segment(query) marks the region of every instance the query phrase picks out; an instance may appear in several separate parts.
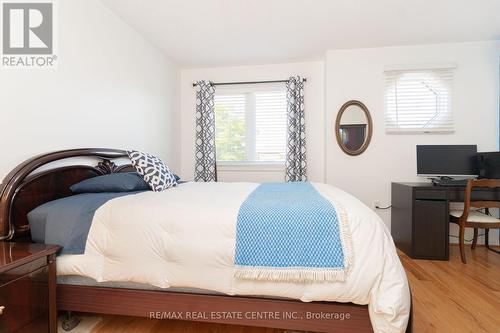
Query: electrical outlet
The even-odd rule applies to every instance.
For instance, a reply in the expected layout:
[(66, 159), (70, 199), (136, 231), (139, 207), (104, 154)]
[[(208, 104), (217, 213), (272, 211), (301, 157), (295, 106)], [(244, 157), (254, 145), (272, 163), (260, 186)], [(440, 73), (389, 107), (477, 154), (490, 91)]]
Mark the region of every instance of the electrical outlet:
[(380, 207), (381, 204), (379, 200), (375, 200), (374, 202), (373, 200), (373, 207), (375, 208)]

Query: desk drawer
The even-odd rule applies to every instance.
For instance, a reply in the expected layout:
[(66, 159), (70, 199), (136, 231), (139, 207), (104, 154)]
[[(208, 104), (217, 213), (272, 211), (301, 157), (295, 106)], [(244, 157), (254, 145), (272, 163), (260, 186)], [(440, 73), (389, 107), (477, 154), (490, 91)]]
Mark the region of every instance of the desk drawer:
[(447, 191), (443, 190), (421, 189), (423, 190), (419, 189), (414, 192), (415, 199), (420, 200), (418, 199), (427, 200), (446, 200), (447, 198)]
[(414, 258), (419, 258), (448, 260), (448, 245), (447, 241), (448, 233), (448, 206), (446, 201), (442, 200), (414, 200), (413, 252)]

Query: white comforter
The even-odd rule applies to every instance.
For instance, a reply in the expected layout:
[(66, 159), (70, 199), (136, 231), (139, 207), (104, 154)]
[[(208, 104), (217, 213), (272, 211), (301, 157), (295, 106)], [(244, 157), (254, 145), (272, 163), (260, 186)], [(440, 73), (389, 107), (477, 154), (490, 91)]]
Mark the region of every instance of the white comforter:
[(81, 255), (65, 255), (58, 258), (58, 275), (84, 275), (99, 281), (123, 281), (144, 283), (159, 287), (185, 287), (211, 290), (231, 295), (261, 295), (293, 298), (305, 301), (331, 301), (369, 304), (369, 313), (375, 332), (404, 332), (408, 321), (410, 308), (410, 295), (407, 279), (389, 232), (378, 216), (371, 210), (354, 197), (334, 187), (319, 183), (314, 183), (315, 188), (327, 199), (333, 199), (343, 206), (347, 214), (352, 237), (354, 257), (350, 274), (345, 282), (311, 283), (282, 283), (259, 281), (238, 280), (233, 277), (236, 221), (240, 205), (259, 184), (251, 183), (198, 183), (190, 182), (159, 193), (149, 192), (117, 198), (110, 201), (97, 210), (88, 237), (85, 253)]

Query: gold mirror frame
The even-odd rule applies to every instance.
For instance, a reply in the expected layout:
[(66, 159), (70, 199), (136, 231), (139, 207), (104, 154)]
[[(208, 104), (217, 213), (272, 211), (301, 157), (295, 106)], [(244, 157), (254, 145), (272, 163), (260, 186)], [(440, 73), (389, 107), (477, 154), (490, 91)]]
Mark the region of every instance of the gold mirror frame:
[[(370, 143), (373, 131), (372, 126), (372, 119), (370, 113), (368, 109), (362, 102), (355, 100), (350, 100), (343, 104), (338, 113), (336, 119), (335, 127), (335, 131), (337, 142), (340, 148), (347, 154), (352, 156), (356, 156), (362, 154), (368, 147)], [(341, 119), (343, 114), (349, 106), (355, 105), (362, 109), (366, 117), (368, 124), (368, 128), (365, 140), (363, 144), (359, 149), (355, 150), (351, 150), (344, 146), (340, 133)]]

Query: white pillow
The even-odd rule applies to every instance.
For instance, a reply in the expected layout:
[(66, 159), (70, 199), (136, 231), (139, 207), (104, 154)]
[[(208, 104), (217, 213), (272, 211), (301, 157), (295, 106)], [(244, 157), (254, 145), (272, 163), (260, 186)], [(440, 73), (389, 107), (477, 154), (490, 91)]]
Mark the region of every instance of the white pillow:
[(154, 192), (159, 192), (177, 185), (177, 181), (174, 174), (169, 169), (167, 165), (159, 158), (150, 154), (132, 150), (127, 152), (132, 164), (135, 169)]

